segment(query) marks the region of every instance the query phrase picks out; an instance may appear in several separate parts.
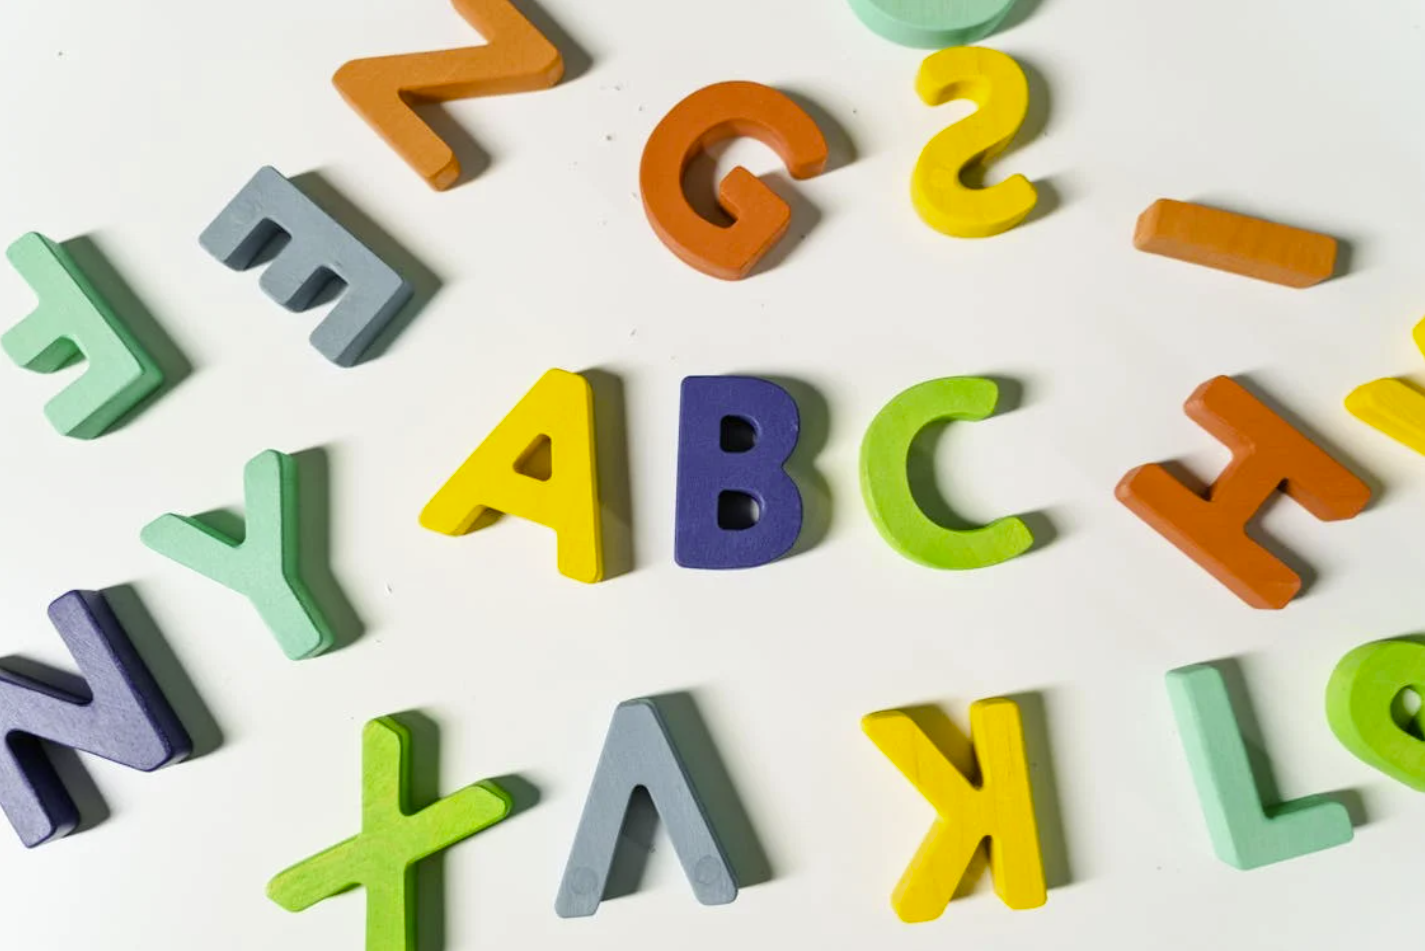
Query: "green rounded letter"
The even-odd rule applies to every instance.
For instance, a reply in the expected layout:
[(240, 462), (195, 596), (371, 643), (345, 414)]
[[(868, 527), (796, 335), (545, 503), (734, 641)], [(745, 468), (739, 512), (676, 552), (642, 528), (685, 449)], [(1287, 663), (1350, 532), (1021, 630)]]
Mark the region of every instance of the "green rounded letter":
[(926, 382), (907, 389), (889, 402), (873, 420), (862, 443), (860, 470), (863, 495), (873, 521), (886, 541), (903, 556), (926, 566), (945, 569), (969, 569), (987, 567), (1014, 558), (1033, 546), (1033, 536), (1023, 521), (1015, 517), (1001, 518), (981, 528), (961, 532), (941, 526), (925, 515), (913, 497), (907, 474), (907, 463), (913, 440), (927, 425), (944, 420), (981, 420), (992, 414), (998, 398), (998, 388), (992, 380), (969, 377), (949, 377)]
[(1425, 740), (1408, 732), (1393, 715), (1392, 708), (1402, 691), (1410, 688), (1425, 697), (1425, 644), (1401, 640), (1388, 640), (1360, 646), (1343, 657), (1331, 675), (1327, 689), (1327, 715), (1332, 730), (1344, 746), (1362, 760), (1399, 781), (1420, 791), (1425, 791)]

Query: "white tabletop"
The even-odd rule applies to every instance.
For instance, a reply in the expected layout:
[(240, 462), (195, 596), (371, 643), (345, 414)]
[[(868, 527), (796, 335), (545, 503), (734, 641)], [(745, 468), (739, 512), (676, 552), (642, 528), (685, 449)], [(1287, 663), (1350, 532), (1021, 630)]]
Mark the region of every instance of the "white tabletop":
[[(71, 665), (43, 612), (66, 589), (128, 587), (154, 619), (144, 643), (207, 755), (150, 776), (82, 757), (107, 819), (30, 853), (0, 828), (0, 908), (8, 948), (361, 948), (364, 916), (359, 892), (292, 916), (263, 897), (273, 873), (358, 830), (360, 725), (383, 714), (419, 709), (439, 726), (440, 790), (514, 773), (542, 792), (538, 804), (446, 854), (445, 946), (463, 949), (1041, 948), (1085, 941), (1113, 950), (1362, 946), (1414, 933), (1425, 801), (1351, 756), (1328, 731), (1322, 701), (1329, 671), (1349, 648), (1425, 625), (1418, 541), (1425, 518), (1425, 460), (1354, 420), (1341, 405), (1351, 387), (1381, 376), (1425, 373), (1408, 333), (1425, 308), (1421, 8), (1412, 0), (1379, 0), (1369, 13), (1326, 0), (1024, 1), (1007, 28), (986, 40), (1029, 71), (1032, 105), (1023, 140), (989, 174), (1023, 173), (1042, 186), (1043, 208), (1018, 230), (982, 242), (947, 238), (922, 225), (909, 203), (909, 174), (922, 145), (969, 106), (925, 107), (912, 90), (922, 52), (894, 46), (863, 27), (844, 2), (538, 0), (570, 69), (554, 90), (450, 104), (445, 111), (489, 159), (468, 183), (433, 193), (344, 104), (328, 80), (345, 59), (476, 42), (446, 0), (247, 0), (241, 4), (6, 0), (0, 13), (0, 241), (34, 229), (62, 242), (87, 235), (191, 365), (191, 373), (126, 427), (91, 443), (57, 436), (40, 410), (62, 381), (0, 365), (0, 653)], [(1276, 614), (1249, 609), (1114, 500), (1114, 483), (1136, 464), (1174, 458), (1211, 479), (1227, 453), (1181, 412), (1190, 391), (1218, 373), (1245, 377), (1381, 490), (1357, 520), (1324, 525), (1290, 501), (1271, 507), (1262, 527), (1316, 576), (1304, 597)], [(733, 781), (772, 876), (720, 909), (698, 906), (660, 836), (638, 891), (573, 922), (554, 916), (554, 896), (609, 717), (619, 700), (690, 690)], [(1026, 693), (1051, 890), (1044, 909), (1011, 913), (984, 880), (934, 924), (903, 926), (888, 898), (933, 815), (858, 729), (862, 714), (907, 704), (940, 702), (964, 729), (971, 700)], [(636, 195), (639, 152), (657, 119), (693, 89), (728, 78), (760, 80), (808, 101), (832, 140), (832, 170), (792, 185), (769, 150), (745, 141), (720, 153), (719, 172), (741, 161), (795, 199), (794, 227), (769, 268), (727, 284), (685, 267), (655, 239)], [(439, 281), (439, 290), (381, 357), (351, 370), (332, 367), (305, 342), (316, 317), (289, 314), (201, 251), (196, 236), (262, 164), (346, 198)], [(808, 549), (774, 565), (735, 574), (680, 570), (671, 557), (679, 381), (686, 375), (737, 372), (795, 381), (819, 480), (805, 483)], [(242, 463), (271, 447), (329, 467), (332, 569), (363, 629), (353, 643), (317, 660), (289, 662), (243, 599), (141, 547), (138, 529), (157, 514), (240, 507)], [(559, 576), (549, 530), (514, 518), (459, 540), (419, 529), (419, 508), (548, 367), (594, 371), (602, 422), (607, 463), (611, 550), (634, 569), (591, 588)], [(903, 560), (880, 539), (861, 503), (856, 465), (863, 430), (887, 399), (914, 383), (951, 374), (1012, 380), (1018, 407), (982, 423), (951, 426), (935, 455), (947, 497), (967, 521), (1039, 511), (1055, 529), (1043, 548), (991, 570), (945, 574)], [(1169, 668), (1237, 656), (1282, 797), (1354, 789), (1368, 819), (1351, 845), (1244, 874), (1214, 857), (1163, 687)], [(1337, 235), (1350, 246), (1346, 276), (1300, 292), (1134, 252), (1134, 218), (1159, 196), (1201, 201)], [(0, 267), (0, 327), (28, 313), (33, 296), (15, 273)]]

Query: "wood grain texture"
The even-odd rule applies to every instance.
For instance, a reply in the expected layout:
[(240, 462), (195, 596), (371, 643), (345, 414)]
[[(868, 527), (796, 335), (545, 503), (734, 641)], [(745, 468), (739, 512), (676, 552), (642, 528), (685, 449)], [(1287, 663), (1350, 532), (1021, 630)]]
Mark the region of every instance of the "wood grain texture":
[(333, 77), (334, 85), (352, 108), (432, 187), (441, 191), (456, 183), (462, 172), (452, 148), (419, 117), (410, 105), (417, 101), (442, 101), (544, 89), (553, 86), (563, 77), (564, 65), (559, 51), (507, 0), (451, 0), (457, 12), (487, 39), (487, 45), (448, 50), (357, 59), (344, 64)]
[(1345, 806), (1325, 795), (1308, 796), (1287, 802), (1269, 804), (1262, 801), (1246, 747), (1221, 673), (1212, 665), (1200, 664), (1170, 671), (1166, 677), (1168, 693), (1215, 852), (1222, 861), (1245, 871), (1349, 843), (1353, 837), (1352, 822)]
[[(475, 531), (487, 510), (525, 518), (556, 530), (558, 569), (565, 576), (590, 584), (603, 578), (600, 507), (598, 490), (593, 391), (584, 376), (553, 368), (547, 371), (426, 504), (419, 517), (422, 527), (453, 537)], [(521, 468), (547, 444), (551, 469), (546, 479), (526, 473)]]
[(1160, 198), (1139, 217), (1134, 236), (1135, 247), (1146, 252), (1291, 287), (1305, 289), (1333, 276), (1337, 257), (1337, 240), (1322, 234), (1201, 205)]
[(1007, 148), (1028, 115), (1029, 87), (1022, 69), (1011, 57), (990, 48), (959, 47), (933, 53), (922, 62), (916, 80), (916, 92), (927, 105), (939, 105), (961, 99), (973, 100), (979, 108), (973, 114), (944, 129), (925, 144), (911, 176), (911, 198), (918, 215), (931, 227), (950, 236), (972, 238), (993, 236), (1014, 228), (1030, 214), (1038, 200), (1036, 188), (1022, 175), (1015, 175), (995, 185), (973, 189), (962, 181), (966, 168), (973, 165), (987, 165)]
[(316, 656), (333, 646), (334, 631), (314, 598), (302, 574), (297, 462), (294, 457), (269, 449), (250, 460), (244, 469), (245, 533), (240, 541), (194, 518), (168, 513), (143, 527), (140, 538), (152, 550), (248, 597), (288, 658), (295, 660)]
[(1150, 464), (1132, 470), (1119, 482), (1115, 495), (1124, 505), (1250, 605), (1262, 609), (1281, 609), (1294, 598), (1301, 588), (1301, 576), (1247, 534), (1247, 524), (1278, 488), (1320, 520), (1333, 521), (1352, 518), (1363, 510), (1372, 496), (1368, 486), (1232, 379), (1219, 376), (1201, 385), (1186, 402), (1186, 414), (1232, 451), (1232, 460), (1203, 497), (1183, 484), (1162, 465)]
[[(1345, 399), (1345, 407), (1355, 417), (1418, 453), (1425, 454), (1425, 392), (1402, 380), (1387, 378), (1360, 385)], [(1413, 338), (1418, 348), (1425, 357), (1425, 319), (1414, 327)]]
[(806, 179), (823, 172), (829, 153), (827, 142), (814, 120), (785, 94), (756, 82), (720, 82), (696, 91), (674, 106), (653, 130), (645, 146), (640, 163), (639, 180), (645, 214), (657, 237), (685, 263), (707, 274), (726, 280), (743, 279), (786, 231), (792, 214), (789, 205), (742, 165), (735, 168), (718, 184), (719, 205), (735, 220), (727, 228), (704, 219), (687, 200), (682, 178), (695, 156), (713, 144), (736, 137), (753, 137), (777, 152), (793, 179)]
[(415, 863), (503, 820), (512, 808), (512, 798), (494, 782), (486, 781), (463, 788), (451, 796), (415, 811), (410, 804), (412, 734), (397, 719), (385, 717), (368, 722), (362, 736), (362, 832), (279, 873), (268, 885), (267, 897), (288, 911), (299, 912), (327, 898), (360, 886), (366, 893), (366, 951), (417, 951)]
[(998, 387), (992, 380), (969, 377), (951, 377), (921, 383), (897, 395), (874, 418), (863, 438), (860, 456), (860, 482), (866, 507), (880, 534), (893, 549), (913, 561), (931, 568), (965, 570), (991, 566), (1015, 558), (1033, 546), (1034, 538), (1027, 525), (1018, 517), (1003, 517), (981, 528), (957, 530), (942, 526), (924, 514), (914, 496), (907, 472), (907, 462), (915, 437), (928, 426), (944, 420), (983, 420), (993, 413), (998, 400)]
[(908, 922), (932, 921), (943, 913), (982, 842), (988, 838), (991, 870), (997, 895), (1013, 910), (1031, 909), (1045, 904), (1047, 893), (1018, 704), (1004, 697), (975, 702), (970, 708), (971, 736), (982, 779), (978, 787), (959, 771), (905, 711), (896, 710), (874, 713), (862, 719), (863, 731), (932, 805), (938, 817), (893, 893), (892, 905), (901, 919)]
[(78, 439), (97, 438), (160, 386), (164, 377), (157, 364), (65, 250), (39, 233), (28, 233), (7, 248), (8, 261), (35, 292), (39, 300), (37, 309), (0, 336), (0, 348), (19, 366), (42, 373), (55, 373), (81, 357), (87, 364), (82, 375), (69, 383), (45, 405), (44, 414), (58, 432)]

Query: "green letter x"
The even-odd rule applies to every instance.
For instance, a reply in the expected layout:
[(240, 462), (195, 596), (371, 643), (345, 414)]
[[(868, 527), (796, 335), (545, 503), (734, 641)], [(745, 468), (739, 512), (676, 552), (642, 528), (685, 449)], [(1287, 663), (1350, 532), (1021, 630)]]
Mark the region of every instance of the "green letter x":
[(414, 863), (506, 818), (512, 806), (511, 797), (491, 781), (472, 785), (415, 813), (409, 811), (411, 732), (393, 718), (385, 717), (368, 722), (363, 733), (363, 763), (362, 832), (278, 874), (268, 885), (267, 896), (289, 911), (301, 911), (324, 899), (359, 886), (367, 890), (367, 951), (411, 951), (415, 946), (415, 910)]

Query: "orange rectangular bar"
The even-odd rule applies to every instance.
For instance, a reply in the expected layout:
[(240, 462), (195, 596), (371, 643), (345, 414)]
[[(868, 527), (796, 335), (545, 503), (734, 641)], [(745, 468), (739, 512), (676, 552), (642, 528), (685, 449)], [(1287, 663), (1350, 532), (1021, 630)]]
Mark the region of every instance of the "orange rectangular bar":
[(1322, 234), (1191, 203), (1159, 199), (1138, 218), (1134, 239), (1136, 249), (1295, 288), (1307, 288), (1332, 276), (1336, 266), (1337, 240)]

